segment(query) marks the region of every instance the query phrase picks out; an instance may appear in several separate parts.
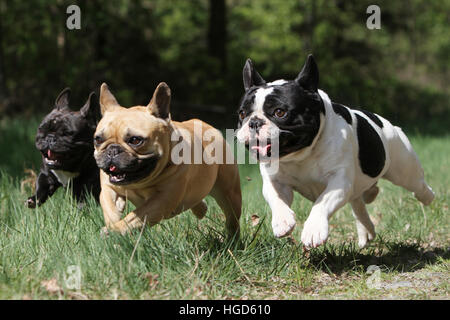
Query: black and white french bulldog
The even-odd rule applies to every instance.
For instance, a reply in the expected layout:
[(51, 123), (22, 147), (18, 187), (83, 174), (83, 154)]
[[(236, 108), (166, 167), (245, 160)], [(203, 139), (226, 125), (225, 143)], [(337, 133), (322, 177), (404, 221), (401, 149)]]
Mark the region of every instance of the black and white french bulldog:
[(100, 190), (99, 171), (94, 158), (93, 136), (100, 117), (100, 108), (96, 94), (92, 92), (84, 106), (78, 111), (72, 111), (69, 107), (70, 89), (66, 88), (57, 97), (54, 108), (43, 120), (38, 128), (35, 143), (36, 147), (42, 154), (42, 164), (36, 182), (36, 194), (28, 198), (26, 203), (29, 208), (42, 205), (60, 186), (66, 187), (71, 179), (73, 195), (81, 203), (90, 191), (98, 201)]
[[(378, 193), (377, 180), (383, 178), (414, 193), (415, 197), (425, 205), (429, 205), (434, 198), (434, 193), (424, 180), (424, 171), (408, 139), (401, 129), (380, 116), (367, 111), (355, 110), (331, 101), (326, 93), (318, 89), (319, 72), (313, 56), (309, 55), (303, 68), (295, 80), (282, 80), (266, 83), (253, 66), (251, 60), (247, 60), (243, 72), (245, 92), (239, 108), (239, 126), (237, 137), (239, 141), (251, 146), (250, 150), (260, 161), (260, 170), (263, 180), (263, 194), (272, 211), (272, 226), (275, 237), (282, 237), (291, 233), (296, 224), (294, 212), (290, 208), (295, 190), (314, 203), (308, 218), (304, 224), (301, 239), (306, 248), (316, 247), (324, 243), (328, 238), (329, 220), (333, 213), (349, 202), (352, 207), (357, 229), (360, 248), (364, 246), (375, 237), (375, 231), (365, 206), (376, 198)], [(274, 160), (278, 162), (278, 170), (274, 172), (267, 169)], [(271, 154), (271, 148), (277, 143), (277, 155)]]

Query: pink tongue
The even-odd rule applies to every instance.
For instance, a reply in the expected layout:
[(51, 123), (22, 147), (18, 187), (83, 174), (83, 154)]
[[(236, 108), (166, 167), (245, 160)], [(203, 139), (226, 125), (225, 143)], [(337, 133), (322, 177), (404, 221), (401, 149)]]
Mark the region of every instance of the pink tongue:
[(252, 146), (252, 150), (257, 150), (259, 154), (264, 155), (262, 156), (266, 156), (268, 151), (271, 146), (271, 144), (269, 144), (265, 146)]
[(114, 165), (111, 165), (109, 168), (110, 171), (113, 172), (117, 169), (116, 168)]
[(53, 152), (49, 149), (47, 153), (48, 159), (53, 160), (55, 159), (55, 157), (54, 153), (51, 153)]

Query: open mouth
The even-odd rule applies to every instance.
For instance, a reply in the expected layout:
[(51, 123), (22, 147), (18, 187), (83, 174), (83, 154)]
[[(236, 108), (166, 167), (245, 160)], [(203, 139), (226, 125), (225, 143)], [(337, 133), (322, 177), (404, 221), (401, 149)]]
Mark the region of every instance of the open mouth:
[(109, 179), (111, 183), (115, 183), (116, 184), (126, 181), (127, 177), (127, 173), (121, 170), (115, 166), (114, 165), (110, 165), (106, 172), (109, 176)]
[(271, 157), (272, 150), (272, 146), (270, 142), (268, 142), (265, 144), (261, 144), (259, 140), (256, 140), (256, 145), (253, 143), (250, 144), (250, 149), (255, 156), (256, 154), (257, 159), (260, 160)]
[(158, 162), (159, 156), (154, 156), (147, 159), (140, 159), (137, 164), (135, 163), (132, 165), (121, 165), (122, 168), (119, 168), (116, 164), (112, 163), (106, 166), (101, 166), (102, 170), (107, 174), (108, 174), (110, 183), (115, 184), (129, 184), (134, 183), (141, 180), (146, 177), (148, 177), (155, 168)]
[(45, 151), (42, 151), (43, 156), (46, 163), (47, 164), (51, 166), (61, 165), (65, 157), (63, 154), (59, 153), (57, 153), (49, 149)]

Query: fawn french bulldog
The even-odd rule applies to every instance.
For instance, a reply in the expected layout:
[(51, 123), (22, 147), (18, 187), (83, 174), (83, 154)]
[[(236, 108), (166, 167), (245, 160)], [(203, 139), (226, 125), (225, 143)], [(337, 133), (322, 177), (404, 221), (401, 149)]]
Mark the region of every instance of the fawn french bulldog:
[[(208, 131), (214, 133), (214, 141), (222, 145), (224, 155), (229, 147), (218, 130), (197, 119), (181, 122), (172, 121), (169, 113), (171, 94), (169, 87), (164, 82), (158, 85), (149, 104), (145, 106), (136, 106), (128, 108), (121, 107), (104, 82), (100, 90), (100, 102), (102, 117), (97, 127), (94, 137), (95, 152), (94, 156), (100, 170), (101, 189), (100, 200), (106, 226), (102, 232), (113, 231), (124, 234), (130, 229), (141, 227), (145, 224), (152, 226), (162, 220), (171, 218), (190, 208), (197, 218), (203, 218), (208, 208), (203, 200), (209, 193), (225, 213), (227, 230), (231, 236), (239, 235), (239, 221), (241, 213), (241, 192), (238, 168), (234, 160), (227, 165), (212, 161), (204, 151), (212, 141), (203, 139), (202, 132)], [(200, 163), (194, 164), (179, 159), (192, 159), (195, 144), (200, 147), (204, 158)], [(127, 199), (136, 206), (136, 210), (129, 213), (121, 220)], [(194, 126), (201, 126), (201, 133), (194, 131)], [(184, 148), (174, 148), (180, 143), (184, 143)]]

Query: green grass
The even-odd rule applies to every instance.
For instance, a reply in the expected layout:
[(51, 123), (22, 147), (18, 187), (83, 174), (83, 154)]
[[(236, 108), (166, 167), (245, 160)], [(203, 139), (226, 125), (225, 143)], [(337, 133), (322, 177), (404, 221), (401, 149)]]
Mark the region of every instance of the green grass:
[[(235, 245), (224, 241), (224, 216), (212, 198), (206, 198), (209, 208), (206, 218), (199, 221), (189, 211), (149, 229), (139, 230), (128, 236), (111, 235), (105, 239), (100, 236), (103, 219), (100, 207), (92, 201), (79, 210), (66, 190), (61, 189), (40, 208), (31, 210), (24, 207), (24, 201), (31, 191), (28, 186), (20, 187), (25, 168), (39, 168), (39, 156), (33, 144), (37, 121), (4, 120), (0, 122), (0, 146), (2, 153), (0, 160), (0, 299), (77, 299), (81, 298), (96, 299), (312, 299), (332, 298), (355, 299), (380, 298), (449, 299), (449, 233), (450, 137), (411, 136), (411, 140), (424, 166), (427, 180), (438, 196), (430, 207), (424, 207), (408, 192), (385, 181), (380, 182), (382, 191), (375, 202), (368, 207), (376, 225), (377, 237), (370, 247), (360, 250), (355, 242), (357, 238), (353, 217), (348, 206), (336, 213), (331, 220), (330, 238), (326, 245), (305, 253), (300, 242), (301, 229), (311, 207), (310, 202), (296, 194), (293, 205), (298, 224), (291, 238), (278, 240), (272, 235), (270, 211), (261, 194), (261, 180), (257, 166), (240, 166), (243, 195), (243, 212), (241, 220), (241, 242)], [(67, 287), (68, 266), (79, 266), (82, 275), (80, 291)], [(381, 267), (381, 288), (369, 288), (365, 281), (371, 276), (365, 272), (370, 264)], [(252, 224), (251, 215), (257, 215), (260, 219), (257, 225)], [(45, 286), (45, 281), (53, 280), (57, 287)]]

